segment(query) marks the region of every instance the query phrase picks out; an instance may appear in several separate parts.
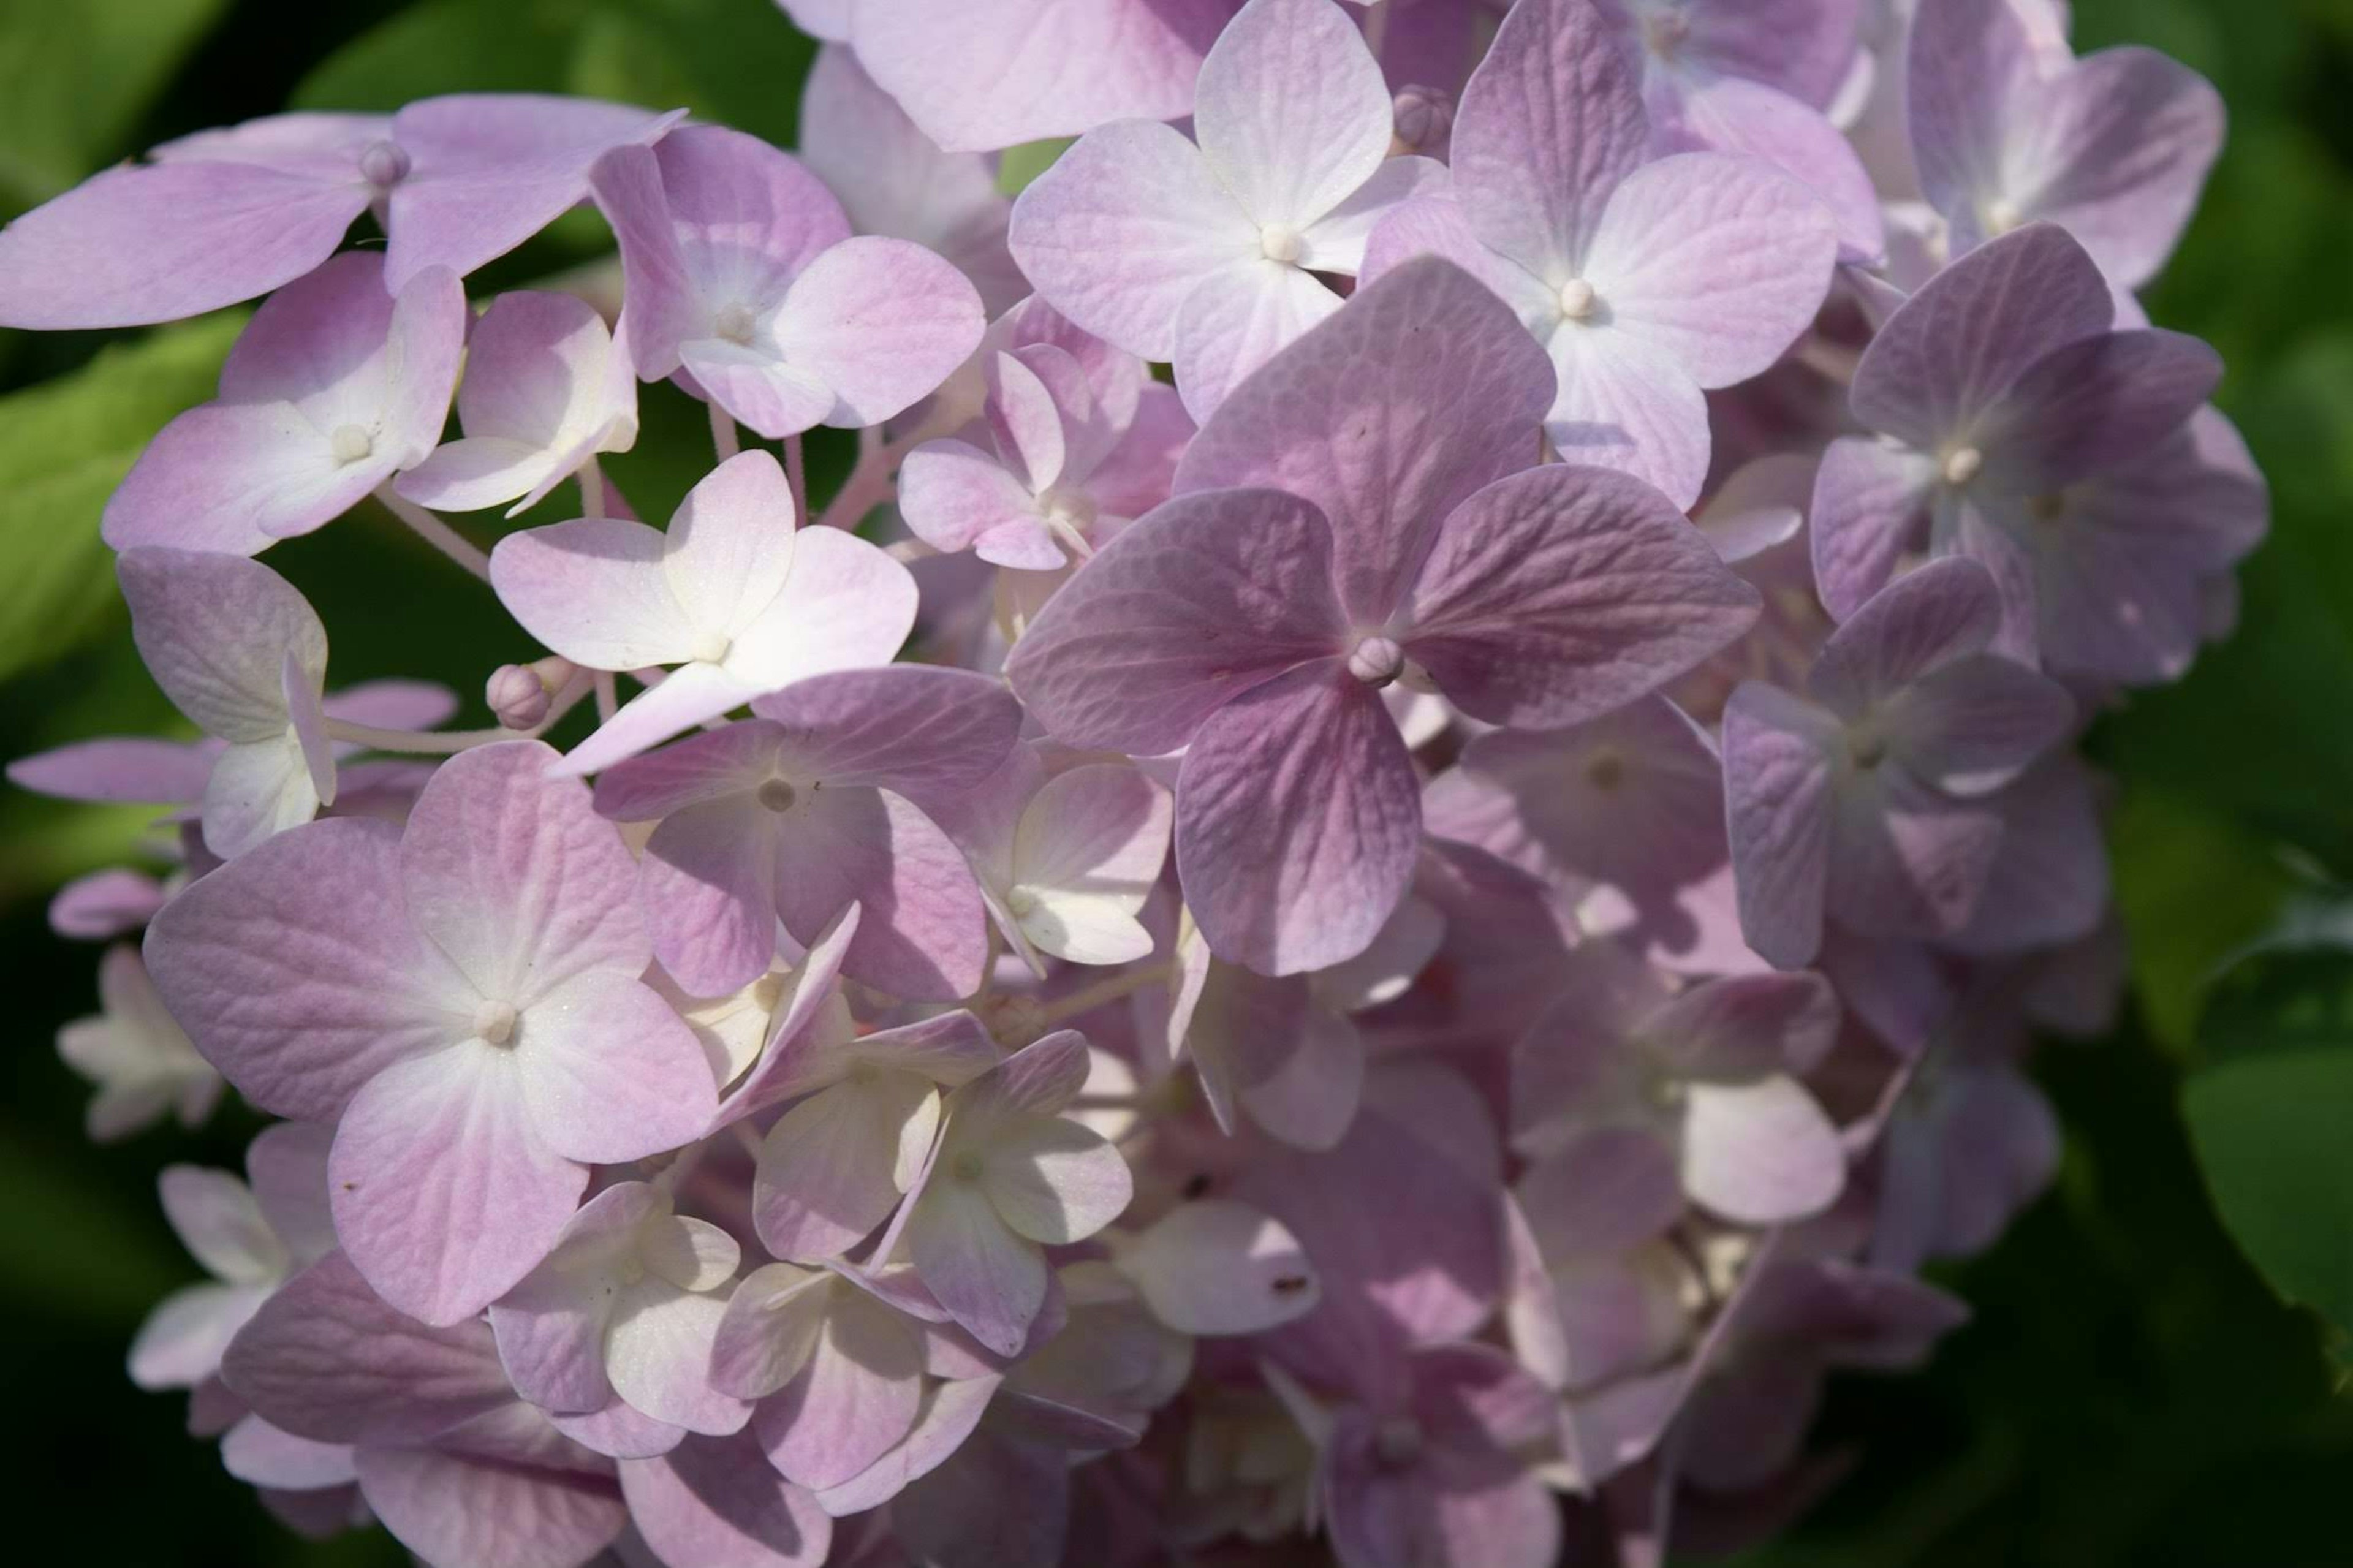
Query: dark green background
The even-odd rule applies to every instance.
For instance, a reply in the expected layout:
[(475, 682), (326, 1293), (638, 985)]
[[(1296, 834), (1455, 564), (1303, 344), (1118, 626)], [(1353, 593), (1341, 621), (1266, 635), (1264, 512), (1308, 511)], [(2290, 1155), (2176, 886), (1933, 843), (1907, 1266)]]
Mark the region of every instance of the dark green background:
[[(2353, 1478), (2353, 1420), (2337, 1352), (2353, 1316), (2353, 965), (2338, 951), (2340, 882), (2353, 867), (2353, 0), (2081, 0), (2078, 45), (2151, 42), (2210, 75), (2231, 103), (2233, 136), (2199, 219), (2151, 302), (2158, 321), (2211, 338), (2230, 363), (2221, 402), (2240, 420), (2276, 488), (2275, 537), (2246, 569), (2243, 631), (2177, 689), (2142, 696), (2101, 726), (2094, 749), (2120, 776), (2118, 891), (2137, 938), (2136, 999), (2114, 1038), (2047, 1048), (2038, 1066), (2070, 1132), (2063, 1177), (1990, 1256), (1947, 1274), (1978, 1312), (1923, 1376), (1842, 1383), (1822, 1436), (1857, 1457), (1856, 1477), (1802, 1529), (1754, 1561), (1778, 1568), (2342, 1564), (2353, 1560), (2342, 1490)], [(25, 1562), (68, 1550), (138, 1566), (404, 1563), (380, 1534), (315, 1547), (282, 1532), (179, 1426), (180, 1402), (132, 1390), (120, 1368), (128, 1336), (157, 1297), (194, 1276), (153, 1205), (153, 1172), (174, 1159), (235, 1165), (252, 1119), (233, 1108), (196, 1136), (163, 1129), (102, 1152), (79, 1137), (83, 1088), (53, 1057), (55, 1028), (93, 1007), (95, 951), (52, 939), (40, 910), (58, 880), (121, 856), (142, 816), (0, 798), (0, 904), (16, 1039), (0, 1100), (0, 1274), (12, 1540)], [(381, 107), (452, 89), (535, 89), (677, 104), (786, 141), (807, 47), (762, 0), (0, 0), (0, 217), (161, 138), (285, 106)], [(91, 733), (172, 730), (177, 721), (138, 668), (94, 539), (96, 501), (154, 424), (205, 391), (226, 327), (195, 329), (110, 372), (108, 334), (0, 335), (0, 751), (12, 756)], [(488, 668), (530, 651), (482, 589), (366, 511), (269, 557), (311, 597), (332, 631), (336, 682), (393, 673), (438, 675), (466, 696), (472, 722)], [(645, 441), (610, 469), (645, 513), (659, 519), (708, 458), (697, 410), (649, 390)], [(586, 255), (595, 224), (560, 229), (480, 282), (518, 284)], [(2230, 968), (2247, 947), (2299, 943)], [(818, 488), (842, 453), (819, 447)]]

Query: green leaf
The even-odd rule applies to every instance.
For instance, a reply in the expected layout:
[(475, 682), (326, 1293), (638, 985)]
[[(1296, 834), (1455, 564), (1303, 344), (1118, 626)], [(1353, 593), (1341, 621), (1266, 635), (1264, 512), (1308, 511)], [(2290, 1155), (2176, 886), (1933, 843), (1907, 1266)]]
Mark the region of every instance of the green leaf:
[(98, 625), (116, 597), (110, 557), (98, 531), (104, 503), (147, 441), (170, 417), (212, 395), (220, 364), (244, 321), (243, 312), (223, 312), (102, 349), (87, 365), (62, 377), (0, 397), (0, 678), (52, 658), (73, 646)]
[(120, 143), (179, 64), (227, 9), (227, 0), (13, 0), (0, 6), (0, 219), (43, 201), (71, 185), (121, 151)]
[(1008, 149), (1000, 154), (997, 181), (998, 191), (1008, 196), (1018, 195), (1048, 169), (1074, 142), (1075, 138), (1057, 138), (1020, 144)]
[(2319, 1310), (2340, 1335), (2353, 1334), (2353, 1050), (2343, 1040), (2327, 1047), (2277, 1051), (2230, 1059), (2194, 1075), (2183, 1090), (2183, 1111), (2216, 1205), (2234, 1238), (2282, 1298)]
[(428, 0), (397, 14), (340, 48), (301, 80), (289, 105), (297, 110), (392, 110), (413, 100), (459, 91), (564, 91), (565, 64), (582, 8), (565, 0), (512, 0), (501, 5), (478, 0)]
[(2151, 786), (2128, 788), (2110, 827), (2116, 904), (2131, 939), (2134, 988), (2153, 1035), (2179, 1052), (2190, 1047), (2209, 988), (2231, 959), (2270, 931), (2296, 882), (2265, 841), (2186, 795)]

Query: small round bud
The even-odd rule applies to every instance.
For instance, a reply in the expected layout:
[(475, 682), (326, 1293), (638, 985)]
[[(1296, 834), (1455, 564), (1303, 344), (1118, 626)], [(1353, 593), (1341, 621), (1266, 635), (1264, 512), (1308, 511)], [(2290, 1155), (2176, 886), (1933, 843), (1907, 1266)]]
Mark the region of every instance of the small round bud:
[(1347, 662), (1348, 674), (1377, 690), (1396, 681), (1404, 668), (1405, 659), (1402, 648), (1391, 637), (1374, 636), (1361, 639), (1350, 654)]
[(797, 793), (792, 784), (781, 778), (770, 778), (761, 784), (755, 793), (759, 804), (769, 811), (779, 814), (790, 811), (797, 803)]
[(544, 721), (552, 704), (552, 692), (533, 669), (513, 664), (499, 667), (485, 683), (485, 702), (502, 727), (520, 731), (532, 729)]
[(1584, 321), (1592, 316), (1598, 302), (1598, 297), (1591, 284), (1581, 278), (1569, 279), (1561, 286), (1558, 294), (1558, 308), (1565, 320)]
[(1956, 488), (1967, 487), (1982, 470), (1984, 462), (1983, 455), (1977, 447), (1965, 446), (1955, 449), (1946, 455), (1941, 468), (1941, 477), (1947, 485)]
[(1401, 89), (1393, 100), (1393, 131), (1397, 151), (1406, 153), (1433, 154), (1444, 146), (1450, 136), (1455, 115), (1455, 102), (1451, 96), (1428, 85), (1411, 84)]
[(406, 178), (411, 168), (411, 161), (406, 151), (392, 141), (380, 140), (370, 143), (360, 154), (357, 166), (364, 180), (379, 189), (390, 187)]
[(1986, 205), (1982, 213), (1984, 226), (1991, 236), (1998, 237), (2019, 227), (2024, 217), (2017, 205), (2006, 198), (1996, 198)]
[(1261, 252), (1266, 258), (1287, 265), (1296, 264), (1303, 253), (1302, 237), (1295, 229), (1282, 224), (1267, 224), (1261, 228)]
[(698, 634), (690, 649), (690, 658), (698, 662), (716, 665), (723, 662), (732, 650), (732, 639), (720, 633), (706, 631)]
[(367, 429), (359, 426), (347, 424), (336, 427), (330, 436), (331, 454), (338, 464), (346, 465), (367, 458), (373, 452), (373, 436)]

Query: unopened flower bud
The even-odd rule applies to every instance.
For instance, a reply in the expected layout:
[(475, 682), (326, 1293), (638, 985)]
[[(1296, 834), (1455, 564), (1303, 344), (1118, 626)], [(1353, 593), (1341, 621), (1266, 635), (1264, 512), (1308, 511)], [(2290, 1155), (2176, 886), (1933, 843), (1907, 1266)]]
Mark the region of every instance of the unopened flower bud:
[(1416, 84), (1401, 89), (1393, 100), (1394, 138), (1391, 150), (1392, 155), (1416, 154), (1441, 156), (1451, 135), (1455, 111), (1454, 98), (1438, 89)]
[(485, 689), (485, 701), (501, 726), (520, 731), (531, 729), (543, 721), (551, 706), (552, 695), (534, 674), (523, 666), (511, 664), (500, 667), (488, 679)]
[(410, 173), (411, 162), (407, 152), (391, 141), (376, 141), (364, 149), (359, 157), (359, 169), (363, 178), (369, 184), (380, 189), (387, 188), (402, 181)]

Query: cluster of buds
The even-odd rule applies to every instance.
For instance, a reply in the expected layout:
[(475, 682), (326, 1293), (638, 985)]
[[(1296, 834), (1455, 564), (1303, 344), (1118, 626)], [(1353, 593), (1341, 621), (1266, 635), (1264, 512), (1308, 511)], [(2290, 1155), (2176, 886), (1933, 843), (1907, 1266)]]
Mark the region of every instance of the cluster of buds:
[[(0, 324), (49, 330), (160, 322), (262, 297), (206, 402), (158, 433), (105, 510), (140, 655), (202, 740), (92, 739), (11, 766), (26, 789), (170, 807), (177, 865), (85, 878), (53, 906), (61, 933), (103, 941), (102, 1014), (63, 1035), (101, 1138), (237, 1093), (271, 1117), (244, 1173), (167, 1169), (164, 1208), (212, 1280), (162, 1303), (130, 1355), (140, 1384), (191, 1391), (195, 1430), (297, 1530), (381, 1524), (435, 1568), (1023, 1568), (1184, 1562), (1548, 1568), (1575, 1532), (1639, 1563), (1775, 1530), (1825, 1484), (1804, 1443), (1826, 1373), (1915, 1365), (1966, 1310), (1916, 1270), (1987, 1246), (2052, 1173), (2057, 1131), (2021, 1066), (2030, 1034), (2101, 1029), (2120, 983), (2096, 779), (2073, 741), (2116, 693), (2174, 678), (2232, 618), (2232, 567), (2265, 529), (2264, 485), (2211, 395), (2217, 356), (2141, 313), (2221, 142), (2212, 89), (2144, 49), (2074, 58), (2050, 0), (783, 0), (819, 37), (797, 157), (730, 129), (613, 104), (491, 94), (254, 121), (158, 146), (0, 231)], [(332, 687), (326, 628), (262, 555), (375, 500), (496, 593), (519, 659), (488, 676), (489, 726), (456, 731), (452, 692), (409, 679)], [(617, 320), (556, 290), (469, 300), (466, 277), (585, 202), (610, 223), (624, 283)], [(709, 405), (715, 462), (662, 529), (638, 519), (617, 482), (656, 383)], [(848, 479), (812, 499), (801, 443), (819, 425), (861, 432)], [(1016, 199), (999, 194), (997, 151), (1076, 137)], [(474, 538), (576, 486), (575, 519)]]

